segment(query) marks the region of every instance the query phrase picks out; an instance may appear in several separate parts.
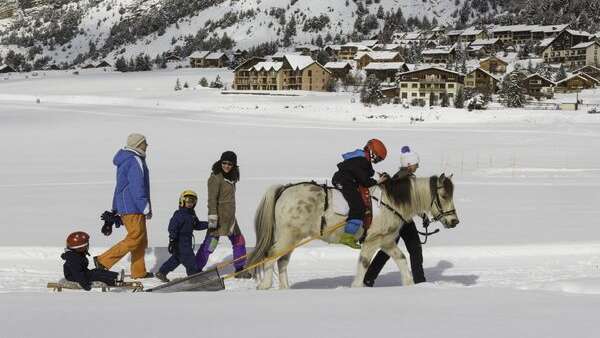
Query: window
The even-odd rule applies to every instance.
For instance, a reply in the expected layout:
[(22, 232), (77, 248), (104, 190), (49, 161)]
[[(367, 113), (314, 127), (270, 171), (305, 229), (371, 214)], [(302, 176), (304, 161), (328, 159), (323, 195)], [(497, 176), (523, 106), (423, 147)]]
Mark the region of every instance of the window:
[(412, 84), (412, 88), (418, 88), (418, 84), (414, 83)]
[(407, 99), (408, 96), (406, 92), (402, 92), (401, 95), (402, 99)]
[(417, 93), (412, 93), (411, 96), (413, 97), (417, 97)]
[(447, 88), (450, 89), (454, 89), (454, 84), (447, 84)]
[(312, 70), (308, 70), (308, 76), (311, 77), (312, 77)]
[(408, 86), (408, 84), (404, 83), (402, 83), (401, 86), (401, 88), (407, 88)]

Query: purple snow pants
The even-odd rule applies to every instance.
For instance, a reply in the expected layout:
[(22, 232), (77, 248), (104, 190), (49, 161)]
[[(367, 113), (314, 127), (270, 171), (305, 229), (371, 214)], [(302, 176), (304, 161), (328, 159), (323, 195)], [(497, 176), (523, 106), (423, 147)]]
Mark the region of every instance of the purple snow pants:
[[(205, 266), (206, 265), (210, 255), (215, 250), (218, 243), (219, 237), (215, 237), (207, 234), (204, 241), (201, 245), (199, 249), (196, 254), (196, 264), (199, 271), (202, 271)], [(246, 255), (245, 239), (243, 235), (239, 234), (240, 235), (229, 235), (228, 237), (232, 244), (233, 250), (233, 259), (235, 260), (241, 257)], [(243, 269), (247, 259), (241, 259), (233, 264), (236, 270), (237, 271)]]

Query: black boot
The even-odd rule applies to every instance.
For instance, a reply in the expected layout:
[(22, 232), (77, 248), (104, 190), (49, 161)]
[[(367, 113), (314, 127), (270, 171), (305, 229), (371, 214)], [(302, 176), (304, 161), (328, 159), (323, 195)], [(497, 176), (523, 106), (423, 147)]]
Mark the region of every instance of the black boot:
[(150, 272), (145, 272), (147, 273), (143, 276), (135, 278), (136, 279), (144, 279), (151, 278), (155, 277), (154, 273)]
[(155, 275), (155, 277), (163, 282), (167, 283), (171, 281), (167, 278), (166, 274), (164, 274), (159, 271)]

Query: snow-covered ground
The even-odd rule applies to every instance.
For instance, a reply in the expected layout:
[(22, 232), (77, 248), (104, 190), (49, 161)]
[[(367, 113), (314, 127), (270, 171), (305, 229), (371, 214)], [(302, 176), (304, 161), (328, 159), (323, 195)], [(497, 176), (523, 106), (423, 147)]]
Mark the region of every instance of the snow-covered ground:
[[(391, 105), (364, 109), (353, 94), (290, 93), (298, 96), (223, 95), (217, 90), (195, 87), (202, 75), (211, 80), (218, 74), (231, 83), (231, 75), (226, 70), (181, 70), (126, 74), (84, 71), (77, 76), (67, 72), (49, 72), (0, 80), (0, 204), (0, 312), (2, 337), (80, 336), (82, 328), (89, 337), (122, 336), (142, 333), (153, 338), (164, 335), (334, 337), (401, 335), (411, 337), (534, 337), (595, 336), (595, 317), (600, 307), (600, 230), (598, 224), (600, 193), (600, 117), (581, 111), (537, 111), (493, 109), (476, 113), (451, 109), (406, 109)], [(456, 187), (455, 202), (462, 223), (431, 238), (424, 250), (427, 283), (412, 287), (401, 287), (395, 267), (387, 266), (374, 289), (349, 289), (358, 253), (344, 247), (314, 243), (295, 252), (289, 267), (291, 291), (257, 292), (252, 281), (227, 281), (227, 291), (217, 293), (143, 294), (65, 292), (51, 295), (44, 284), (61, 276), (60, 255), (66, 234), (77, 229), (91, 233), (92, 254), (98, 253), (124, 236), (120, 229), (108, 238), (100, 234), (99, 214), (110, 206), (114, 180), (112, 157), (131, 131), (148, 135), (154, 217), (149, 224), (148, 266), (154, 268), (166, 259), (167, 221), (175, 209), (179, 192), (188, 187), (197, 190), (203, 200), (210, 167), (224, 149), (238, 152), (242, 176), (238, 191), (238, 217), (250, 247), (255, 242), (252, 220), (257, 203), (269, 184), (311, 180), (328, 181), (342, 152), (359, 147), (368, 139), (376, 136), (386, 142), (391, 155), (376, 170), (396, 171), (400, 147), (409, 143), (421, 156), (420, 176), (454, 172)], [(210, 262), (215, 263), (231, 255), (228, 243), (222, 243)], [(177, 78), (193, 87), (179, 92), (172, 91)], [(425, 122), (410, 123), (410, 118), (422, 116)], [(201, 202), (198, 215), (206, 214)], [(197, 233), (197, 244), (205, 234)], [(127, 268), (127, 260), (117, 267)], [(158, 282), (147, 281), (146, 288)]]

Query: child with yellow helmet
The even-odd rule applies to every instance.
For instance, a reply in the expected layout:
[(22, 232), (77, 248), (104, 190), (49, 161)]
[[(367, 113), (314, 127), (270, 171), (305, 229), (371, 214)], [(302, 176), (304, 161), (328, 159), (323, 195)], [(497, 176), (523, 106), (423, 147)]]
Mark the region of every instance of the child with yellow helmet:
[(206, 230), (208, 226), (207, 221), (200, 221), (196, 215), (195, 208), (198, 200), (198, 196), (193, 190), (185, 190), (180, 194), (179, 203), (179, 208), (174, 214), (171, 219), (168, 227), (169, 235), (169, 243), (168, 250), (171, 256), (160, 268), (155, 276), (163, 282), (168, 282), (167, 274), (176, 269), (180, 264), (184, 265), (188, 276), (199, 272), (196, 263), (193, 248), (193, 230)]

